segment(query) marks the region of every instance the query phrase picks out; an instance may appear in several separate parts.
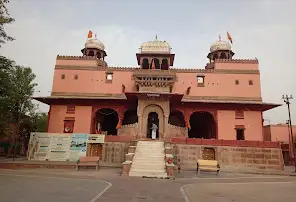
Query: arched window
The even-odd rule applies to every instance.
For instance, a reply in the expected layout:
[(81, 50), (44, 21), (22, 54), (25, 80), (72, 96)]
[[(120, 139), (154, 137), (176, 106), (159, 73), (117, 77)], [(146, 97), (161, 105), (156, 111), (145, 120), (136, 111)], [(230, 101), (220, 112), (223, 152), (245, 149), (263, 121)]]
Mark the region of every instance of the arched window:
[(214, 60), (218, 59), (218, 54), (215, 54), (214, 56)]
[(168, 70), (169, 65), (168, 64), (168, 60), (167, 59), (163, 59), (162, 61), (161, 68), (163, 70)]
[(100, 59), (102, 58), (101, 53), (99, 51), (97, 54), (97, 58)]
[(149, 62), (147, 58), (144, 58), (142, 61), (142, 68), (145, 69), (149, 69)]
[(88, 56), (94, 56), (94, 51), (90, 50), (92, 51), (89, 51)]
[(227, 59), (226, 53), (221, 53), (220, 58), (221, 59)]
[(160, 69), (160, 66), (159, 59), (155, 58), (154, 57), (153, 61), (154, 59), (155, 69)]

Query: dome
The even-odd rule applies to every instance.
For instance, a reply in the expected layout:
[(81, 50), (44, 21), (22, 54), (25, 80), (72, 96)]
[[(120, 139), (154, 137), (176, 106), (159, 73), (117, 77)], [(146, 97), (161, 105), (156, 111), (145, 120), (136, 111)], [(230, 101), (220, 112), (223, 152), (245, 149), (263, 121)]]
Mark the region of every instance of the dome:
[(221, 40), (220, 38), (219, 40), (213, 43), (210, 48), (210, 52), (213, 52), (219, 50), (225, 50), (229, 51), (231, 50), (231, 46), (229, 42)]
[(154, 40), (152, 41), (146, 42), (141, 45), (140, 50), (141, 53), (170, 53), (171, 49), (171, 48), (168, 42), (164, 41), (159, 41), (156, 36)]
[(87, 40), (85, 44), (85, 48), (94, 48), (99, 49), (103, 51), (104, 51), (105, 47), (103, 43), (96, 38), (91, 38), (87, 39)]

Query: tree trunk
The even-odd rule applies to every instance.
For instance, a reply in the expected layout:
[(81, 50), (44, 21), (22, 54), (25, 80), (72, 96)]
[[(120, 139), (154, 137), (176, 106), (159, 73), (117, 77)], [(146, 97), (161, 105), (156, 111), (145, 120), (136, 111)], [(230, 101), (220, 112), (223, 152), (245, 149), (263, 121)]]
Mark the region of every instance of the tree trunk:
[[(10, 144), (7, 155), (7, 158), (14, 157), (16, 156), (14, 156), (16, 153), (16, 145), (17, 141), (19, 138), (19, 125), (21, 124), (17, 123), (11, 123), (10, 126), (10, 131), (11, 135), (9, 143)], [(14, 148), (14, 152), (13, 150)]]

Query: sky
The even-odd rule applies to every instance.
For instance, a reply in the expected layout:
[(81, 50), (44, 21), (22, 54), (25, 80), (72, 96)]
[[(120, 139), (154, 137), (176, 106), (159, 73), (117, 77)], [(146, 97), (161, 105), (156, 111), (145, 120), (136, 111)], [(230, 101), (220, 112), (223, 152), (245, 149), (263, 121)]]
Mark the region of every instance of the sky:
[[(284, 105), (264, 113), (265, 124), (285, 122), (288, 118), (288, 110), (282, 99), (283, 94), (294, 95), (295, 99), (291, 101), (292, 122), (296, 124), (296, 18), (296, 0), (209, 0), (205, 1), (193, 0), (68, 0), (11, 0), (8, 6), (9, 12), (16, 21), (12, 24), (5, 27), (9, 35), (13, 36), (16, 40), (5, 44), (0, 50), (0, 54), (15, 60), (18, 64), (31, 67), (36, 75), (37, 91), (34, 96), (48, 96), (51, 92), (56, 55), (81, 55), (80, 51), (83, 47), (87, 37), (88, 30), (92, 30), (105, 45), (108, 56), (106, 60), (109, 66), (120, 66), (133, 67), (137, 66), (136, 53), (142, 43), (153, 39), (157, 33), (159, 40), (165, 40), (170, 43), (172, 50), (176, 55), (174, 65), (178, 68), (191, 68), (202, 69), (208, 61), (207, 56), (211, 44), (217, 40), (219, 35), (226, 40), (226, 31), (230, 33), (233, 39), (232, 49), (235, 53), (235, 58), (246, 59), (258, 58), (261, 77), (261, 89), (264, 102), (283, 104)], [(40, 104), (40, 111), (48, 112), (48, 105)]]

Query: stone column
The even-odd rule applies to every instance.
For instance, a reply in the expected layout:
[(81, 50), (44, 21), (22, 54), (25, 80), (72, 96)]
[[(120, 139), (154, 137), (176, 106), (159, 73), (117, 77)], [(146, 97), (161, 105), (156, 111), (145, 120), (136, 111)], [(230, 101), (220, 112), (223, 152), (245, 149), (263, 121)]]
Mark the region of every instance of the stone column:
[(138, 115), (138, 127), (137, 131), (138, 129), (137, 133), (138, 132), (137, 138), (138, 140), (141, 136), (142, 132), (142, 126), (143, 120), (141, 119), (143, 119), (142, 115)]
[(171, 134), (168, 134), (168, 125), (169, 115), (165, 114), (164, 117), (164, 132), (163, 130), (164, 137), (162, 138), (166, 139), (171, 137), (167, 137)]

